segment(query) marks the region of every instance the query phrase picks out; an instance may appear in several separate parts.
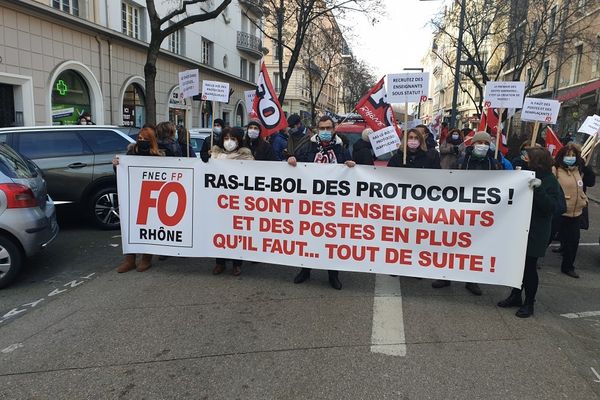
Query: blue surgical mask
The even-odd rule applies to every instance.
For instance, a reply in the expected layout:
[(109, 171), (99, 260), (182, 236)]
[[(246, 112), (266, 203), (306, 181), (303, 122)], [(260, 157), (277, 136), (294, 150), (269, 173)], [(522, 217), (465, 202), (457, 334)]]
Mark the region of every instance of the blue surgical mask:
[(574, 165), (576, 161), (576, 157), (574, 156), (566, 156), (562, 158), (565, 165), (569, 166), (573, 166)]
[(318, 134), (321, 141), (325, 141), (327, 142), (331, 141), (333, 135), (332, 132), (324, 130), (320, 130)]

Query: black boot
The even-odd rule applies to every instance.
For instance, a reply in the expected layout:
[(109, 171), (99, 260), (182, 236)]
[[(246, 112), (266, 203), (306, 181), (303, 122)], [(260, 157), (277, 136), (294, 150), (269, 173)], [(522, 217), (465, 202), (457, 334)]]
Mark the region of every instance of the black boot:
[(527, 318), (533, 315), (534, 313), (534, 300), (532, 300), (526, 299), (525, 302), (522, 307), (519, 308), (515, 315), (520, 318)]
[(497, 303), (498, 307), (506, 308), (513, 307), (521, 307), (522, 305), (522, 300), (521, 291), (522, 290), (513, 288), (509, 296), (505, 299)]
[(332, 270), (328, 271), (329, 278), (329, 282), (331, 287), (337, 290), (341, 290), (342, 288), (342, 284), (338, 278), (338, 271), (330, 271)]
[(310, 273), (311, 269), (307, 268), (302, 268), (300, 272), (298, 273), (294, 279), (294, 283), (297, 284), (301, 283), (305, 281), (310, 278)]

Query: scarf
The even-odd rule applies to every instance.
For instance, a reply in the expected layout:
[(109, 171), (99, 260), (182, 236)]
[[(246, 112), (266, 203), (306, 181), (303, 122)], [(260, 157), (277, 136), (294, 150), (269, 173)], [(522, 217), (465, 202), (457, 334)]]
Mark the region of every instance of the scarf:
[(314, 163), (323, 163), (327, 164), (332, 163), (337, 163), (337, 158), (333, 150), (334, 145), (336, 144), (335, 137), (333, 137), (331, 141), (327, 142), (323, 141), (316, 135), (317, 148), (317, 152), (315, 156)]

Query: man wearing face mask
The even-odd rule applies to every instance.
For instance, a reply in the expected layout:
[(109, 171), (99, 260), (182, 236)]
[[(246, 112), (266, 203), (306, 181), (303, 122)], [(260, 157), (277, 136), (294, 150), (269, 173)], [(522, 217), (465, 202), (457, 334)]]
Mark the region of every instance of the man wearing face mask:
[[(209, 162), (210, 154), (211, 139), (209, 135), (204, 141), (200, 152), (200, 156), (203, 162)], [(220, 139), (223, 127), (224, 127), (224, 121), (218, 118), (214, 120), (213, 127), (213, 131), (214, 143), (218, 143)]]
[[(301, 162), (327, 164), (344, 164), (349, 167), (353, 167), (357, 164), (352, 160), (348, 149), (344, 148), (342, 141), (335, 133), (335, 124), (332, 118), (328, 116), (324, 116), (319, 119), (318, 126), (318, 134), (311, 137), (308, 145), (303, 147), (296, 155), (288, 158), (288, 164), (295, 167), (297, 162)], [(330, 287), (341, 291), (342, 285), (338, 277), (338, 271), (328, 270)], [(302, 268), (294, 280), (294, 283), (299, 284), (309, 279), (311, 270), (310, 268)]]
[(250, 149), (255, 160), (264, 161), (278, 161), (272, 146), (260, 136), (262, 128), (260, 122), (256, 120), (250, 120), (247, 126), (246, 134), (244, 138), (244, 146)]

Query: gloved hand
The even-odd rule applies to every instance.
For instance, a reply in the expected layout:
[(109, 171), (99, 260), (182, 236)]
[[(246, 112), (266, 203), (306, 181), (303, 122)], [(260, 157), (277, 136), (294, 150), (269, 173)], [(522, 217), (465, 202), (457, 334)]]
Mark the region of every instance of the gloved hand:
[(536, 188), (540, 186), (541, 186), (541, 180), (537, 178), (534, 178), (529, 181), (529, 187), (532, 189)]

